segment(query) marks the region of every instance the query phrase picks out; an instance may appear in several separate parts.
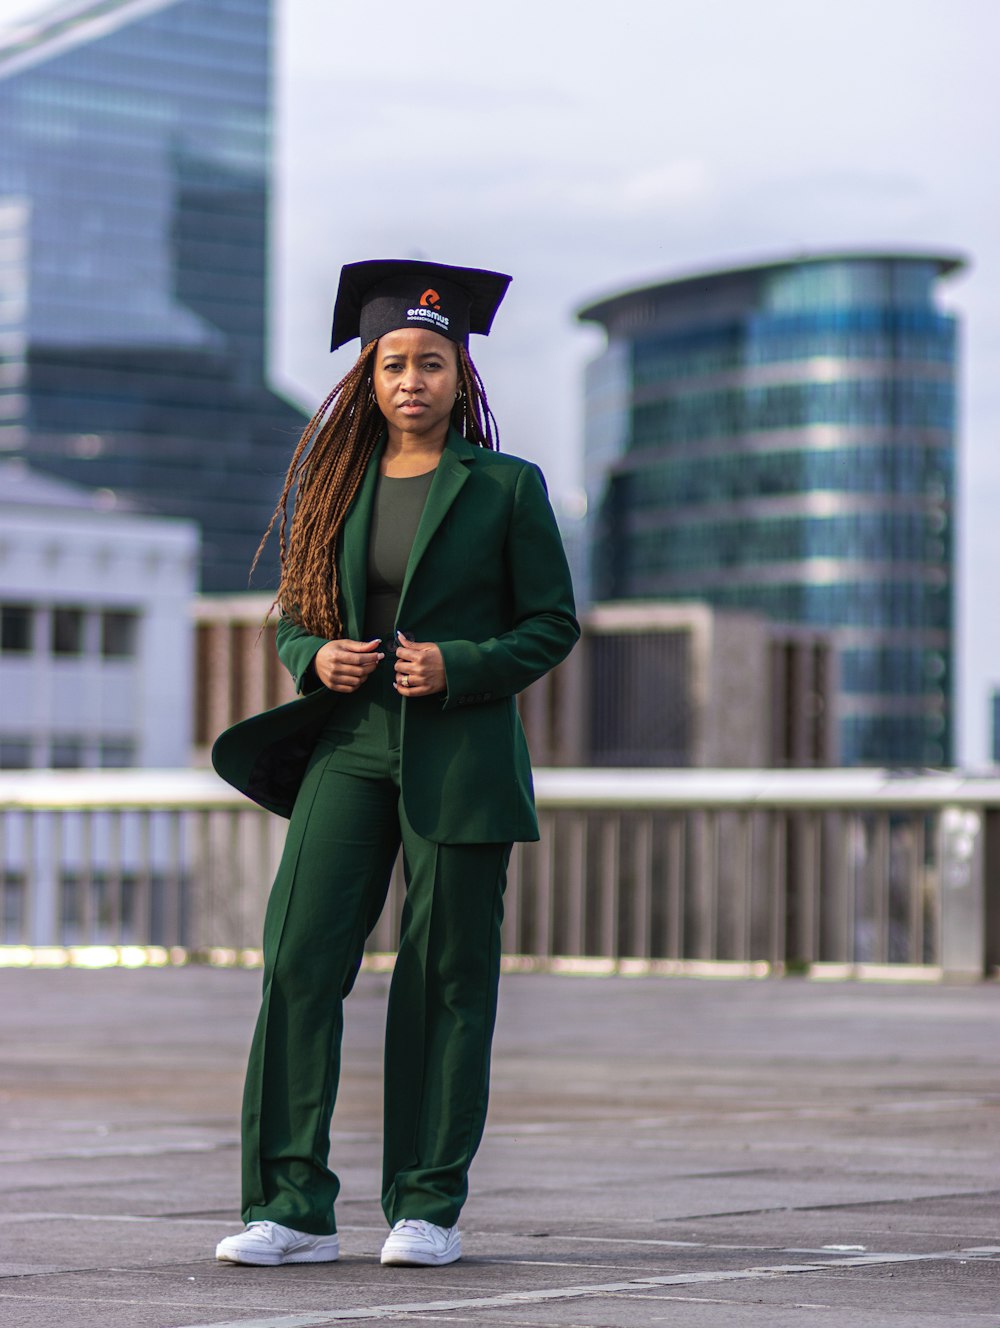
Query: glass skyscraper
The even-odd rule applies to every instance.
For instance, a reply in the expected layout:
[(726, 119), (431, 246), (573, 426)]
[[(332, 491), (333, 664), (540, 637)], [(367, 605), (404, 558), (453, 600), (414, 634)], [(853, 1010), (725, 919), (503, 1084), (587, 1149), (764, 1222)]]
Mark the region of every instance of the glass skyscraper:
[(963, 265), (953, 256), (865, 253), (792, 260), (672, 281), (610, 297), (581, 310), (580, 317), (607, 329), (608, 347), (587, 370), (586, 463), (590, 509), (592, 597), (600, 600), (699, 599), (720, 607), (755, 610), (783, 622), (832, 629), (841, 652), (840, 751), (845, 765), (937, 766), (951, 763), (953, 509), (956, 399), (956, 323), (935, 301), (937, 281)]
[[(0, 454), (24, 456), (34, 469), (106, 490), (144, 510), (195, 518), (202, 528), (202, 589), (245, 590), (251, 557), (270, 516), (303, 414), (268, 388), (266, 377), (266, 259), (269, 197), (271, 84), (270, 55), (271, 0), (77, 0), (22, 28), (0, 48)], [(260, 584), (273, 584), (273, 562)]]

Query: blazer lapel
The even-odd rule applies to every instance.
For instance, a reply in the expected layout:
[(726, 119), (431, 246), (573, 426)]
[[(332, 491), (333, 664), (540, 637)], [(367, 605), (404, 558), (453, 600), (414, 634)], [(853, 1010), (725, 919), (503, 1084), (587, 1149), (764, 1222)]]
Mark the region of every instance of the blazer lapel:
[(364, 629), (369, 535), (380, 462), (385, 443), (384, 437), (377, 445), (368, 465), (360, 487), (344, 521), (338, 564), (340, 587), (345, 613), (345, 631), (348, 639), (359, 640)]
[(401, 592), (397, 621), (405, 623), (404, 608), (408, 590), (419, 562), (449, 509), (468, 478), (469, 466), (475, 457), (476, 449), (452, 429), (434, 476), (414, 539), (408, 561)]

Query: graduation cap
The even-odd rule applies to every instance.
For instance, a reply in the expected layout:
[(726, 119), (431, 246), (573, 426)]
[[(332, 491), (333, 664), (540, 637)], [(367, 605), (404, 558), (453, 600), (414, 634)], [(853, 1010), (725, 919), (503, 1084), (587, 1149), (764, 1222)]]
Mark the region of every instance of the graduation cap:
[(363, 346), (391, 331), (409, 327), (424, 327), (465, 346), (471, 333), (487, 334), (512, 277), (492, 271), (449, 266), (426, 261), (389, 259), (358, 262), (343, 266), (334, 310), (331, 345), (333, 351), (359, 335)]

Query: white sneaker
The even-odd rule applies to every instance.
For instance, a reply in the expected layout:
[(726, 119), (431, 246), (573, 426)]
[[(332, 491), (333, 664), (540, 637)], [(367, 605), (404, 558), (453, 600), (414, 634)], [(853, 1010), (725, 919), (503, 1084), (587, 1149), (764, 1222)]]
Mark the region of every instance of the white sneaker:
[(320, 1236), (304, 1233), (267, 1220), (250, 1222), (243, 1232), (223, 1239), (216, 1248), (217, 1260), (255, 1266), (334, 1261), (339, 1257), (339, 1238), (337, 1234)]
[(404, 1219), (395, 1223), (382, 1248), (381, 1261), (382, 1265), (407, 1266), (439, 1266), (457, 1261), (461, 1256), (461, 1237), (457, 1227), (445, 1228), (420, 1219), (409, 1220)]

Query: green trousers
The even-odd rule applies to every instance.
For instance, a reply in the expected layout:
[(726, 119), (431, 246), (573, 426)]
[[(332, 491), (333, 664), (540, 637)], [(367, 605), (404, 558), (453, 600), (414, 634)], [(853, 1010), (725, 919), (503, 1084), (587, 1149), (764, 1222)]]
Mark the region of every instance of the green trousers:
[(249, 1058), (243, 1106), (243, 1220), (271, 1220), (311, 1234), (333, 1233), (339, 1181), (329, 1165), (330, 1127), (338, 1086), (344, 1002), (360, 966), (365, 941), (384, 905), (393, 864), (402, 846), (406, 892), (399, 947), (389, 994), (385, 1050), (382, 1206), (390, 1225), (402, 1218), (419, 1218), (453, 1227), (468, 1192), (467, 1174), (484, 1129), (499, 970), (501, 920), (510, 844), (440, 845), (419, 837), (408, 823), (399, 796), (400, 699), (392, 687), (391, 656), (357, 692), (345, 698), (318, 743), (296, 802), (265, 918), (263, 999)]

